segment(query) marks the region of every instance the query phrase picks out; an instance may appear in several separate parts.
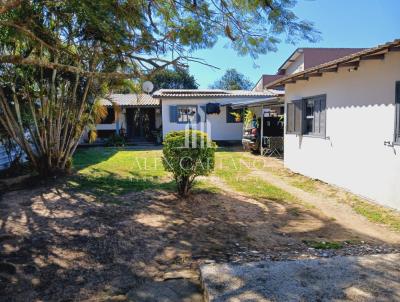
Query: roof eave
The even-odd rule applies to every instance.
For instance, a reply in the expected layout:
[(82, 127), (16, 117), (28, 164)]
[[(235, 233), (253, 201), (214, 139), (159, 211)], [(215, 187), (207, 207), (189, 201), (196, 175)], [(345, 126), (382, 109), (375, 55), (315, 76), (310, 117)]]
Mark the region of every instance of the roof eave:
[[(307, 69), (301, 72), (287, 76), (272, 82), (265, 86), (269, 89), (272, 89), (280, 86), (288, 84), (295, 83), (299, 80), (308, 80), (309, 77), (317, 76), (321, 76), (325, 72), (337, 71), (338, 67), (350, 66), (357, 66), (358, 68), (359, 61), (364, 60), (376, 59), (380, 59), (384, 58), (384, 54), (391, 51), (396, 51), (400, 50), (400, 39), (397, 39), (392, 42), (387, 43), (383, 45), (379, 45), (376, 47), (371, 48), (328, 62)], [(382, 53), (383, 57), (379, 54)]]

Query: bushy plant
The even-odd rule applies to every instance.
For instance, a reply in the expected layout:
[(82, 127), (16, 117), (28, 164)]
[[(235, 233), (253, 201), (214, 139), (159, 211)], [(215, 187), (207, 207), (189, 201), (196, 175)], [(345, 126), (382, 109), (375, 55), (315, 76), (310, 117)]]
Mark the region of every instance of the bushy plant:
[(125, 138), (117, 134), (113, 134), (106, 142), (106, 146), (115, 147), (119, 147), (124, 146), (126, 145), (126, 141)]
[(213, 171), (215, 164), (215, 156), (216, 144), (210, 140), (205, 132), (193, 130), (183, 130), (168, 133), (163, 144), (163, 164), (165, 169), (172, 173), (177, 184), (178, 194), (181, 196), (187, 196), (189, 193), (194, 181), (197, 176), (203, 176), (208, 175)]

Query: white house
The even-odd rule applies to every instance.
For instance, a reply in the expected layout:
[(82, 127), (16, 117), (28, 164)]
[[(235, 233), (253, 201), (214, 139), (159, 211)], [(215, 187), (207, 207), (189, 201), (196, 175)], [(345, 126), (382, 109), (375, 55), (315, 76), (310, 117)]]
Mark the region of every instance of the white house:
[(390, 43), (361, 51), (287, 75), (268, 84), (267, 88), (285, 86), (286, 120), (284, 142), (285, 146), (284, 165), (294, 171), (338, 186), (387, 206), (400, 209), (400, 39)]
[[(242, 120), (236, 120), (232, 114), (234, 112), (241, 112), (242, 109), (232, 109), (233, 104), (246, 101), (264, 100), (282, 94), (282, 92), (273, 90), (260, 92), (237, 90), (185, 90), (161, 89), (153, 94), (153, 98), (160, 98), (162, 120), (163, 138), (169, 132), (190, 128), (204, 131), (208, 133), (213, 141), (228, 142), (240, 142), (242, 138), (243, 128)], [(216, 112), (210, 112), (210, 110), (216, 110)]]

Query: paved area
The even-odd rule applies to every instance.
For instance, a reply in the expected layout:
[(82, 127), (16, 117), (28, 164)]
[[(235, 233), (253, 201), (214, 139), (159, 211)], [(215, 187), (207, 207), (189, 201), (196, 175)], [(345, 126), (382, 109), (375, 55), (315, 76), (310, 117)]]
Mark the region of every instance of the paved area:
[(325, 301), (400, 301), (400, 254), (388, 254), (384, 255), (375, 255), (356, 257), (337, 257), (326, 259), (315, 259), (279, 262), (268, 261), (256, 262), (242, 265), (214, 264), (201, 266), (201, 273), (202, 281), (205, 292), (206, 301), (218, 302), (227, 301), (231, 302), (246, 301)]

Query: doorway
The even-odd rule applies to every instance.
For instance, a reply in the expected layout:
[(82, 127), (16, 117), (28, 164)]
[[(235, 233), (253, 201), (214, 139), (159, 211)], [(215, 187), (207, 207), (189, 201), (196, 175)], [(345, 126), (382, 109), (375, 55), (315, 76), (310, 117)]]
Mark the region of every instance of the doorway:
[(127, 108), (126, 111), (127, 135), (128, 140), (141, 141), (139, 140), (153, 141), (154, 139), (153, 131), (155, 130), (155, 108)]

